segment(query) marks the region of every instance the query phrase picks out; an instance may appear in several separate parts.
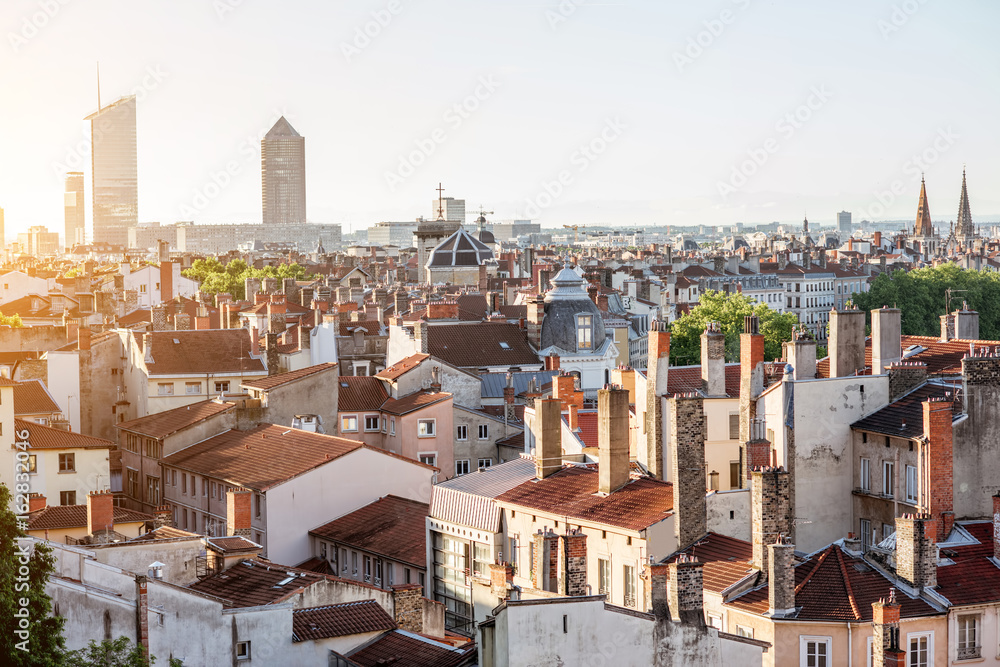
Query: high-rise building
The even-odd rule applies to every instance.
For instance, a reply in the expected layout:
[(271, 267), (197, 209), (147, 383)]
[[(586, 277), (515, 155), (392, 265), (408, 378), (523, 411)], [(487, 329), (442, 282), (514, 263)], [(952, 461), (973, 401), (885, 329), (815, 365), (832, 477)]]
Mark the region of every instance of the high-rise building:
[(263, 215), (263, 224), (286, 223), (306, 223), (306, 195), (304, 137), (294, 130), (287, 120), (282, 116), (261, 140), (262, 197)]
[(85, 223), (84, 178), (83, 172), (68, 172), (65, 177), (64, 209), (65, 223), (64, 246), (68, 250), (76, 245), (85, 243)]
[(457, 221), (465, 225), (466, 219), (465, 200), (451, 197), (441, 197), (432, 201), (432, 220)]
[(846, 241), (846, 238), (852, 233), (852, 216), (851, 212), (843, 211), (838, 214), (838, 230), (843, 240)]
[(27, 254), (35, 256), (52, 255), (56, 254), (59, 249), (59, 235), (55, 232), (49, 232), (45, 226), (32, 226), (25, 232), (18, 234), (18, 242), (21, 246), (21, 251)]
[(91, 122), (92, 152), (93, 242), (125, 246), (128, 240), (128, 228), (138, 223), (136, 113), (136, 96), (122, 97), (85, 118)]

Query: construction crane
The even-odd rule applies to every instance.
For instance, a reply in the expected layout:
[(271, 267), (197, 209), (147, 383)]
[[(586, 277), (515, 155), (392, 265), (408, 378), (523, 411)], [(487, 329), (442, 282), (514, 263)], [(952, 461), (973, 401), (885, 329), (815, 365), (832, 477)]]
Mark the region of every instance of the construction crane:
[(481, 204), (479, 211), (478, 210), (479, 215), (476, 221), (478, 230), (483, 232), (483, 228), (486, 222), (485, 215), (494, 215), (494, 211), (485, 211)]
[(574, 245), (578, 244), (578, 229), (581, 227), (578, 225), (563, 225), (564, 228), (568, 229), (572, 229), (574, 232)]

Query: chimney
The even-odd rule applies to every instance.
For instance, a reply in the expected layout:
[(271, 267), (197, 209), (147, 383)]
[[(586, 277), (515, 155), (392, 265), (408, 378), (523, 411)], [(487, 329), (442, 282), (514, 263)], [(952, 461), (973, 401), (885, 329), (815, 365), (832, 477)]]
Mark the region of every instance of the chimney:
[(963, 303), (963, 309), (954, 311), (955, 329), (955, 337), (959, 339), (968, 340), (979, 340), (979, 313), (973, 310), (969, 310), (967, 304)]
[(152, 333), (145, 333), (143, 337), (144, 359), (144, 363), (147, 365), (154, 363), (154, 360), (152, 352), (153, 342), (153, 337)]
[(226, 522), (227, 536), (241, 536), (249, 539), (251, 532), (251, 506), (252, 492), (245, 488), (236, 488), (226, 492)]
[(561, 425), (561, 405), (559, 399), (542, 399), (535, 401), (536, 410), (534, 427), (536, 475), (537, 479), (543, 479), (560, 470), (562, 466)]
[(172, 300), (174, 296), (173, 291), (173, 262), (165, 261), (160, 263), (159, 271), (160, 273), (160, 301), (165, 302)]
[(900, 646), (900, 605), (897, 601), (894, 588), (890, 588), (889, 601), (881, 599), (877, 602), (872, 603), (873, 619), (872, 667), (905, 667), (906, 652)]
[(272, 294), (270, 301), (267, 306), (268, 324), (269, 333), (281, 333), (285, 330), (287, 307), (284, 294)]
[(491, 591), (498, 599), (506, 599), (510, 590), (513, 588), (513, 575), (514, 571), (513, 566), (509, 563), (492, 563), (489, 565), (491, 586)]
[(926, 439), (930, 484), (927, 506), (932, 520), (934, 520), (937, 528), (936, 541), (940, 542), (946, 540), (951, 531), (954, 522), (953, 501), (953, 429), (952, 425), (953, 409), (953, 401), (937, 400), (931, 399), (923, 402), (923, 434)]
[(864, 311), (853, 309), (838, 310), (834, 309), (830, 313), (829, 329), (830, 333), (829, 346), (830, 368), (829, 377), (843, 377), (855, 375), (855, 372), (866, 367), (865, 358), (865, 316)]
[(751, 505), (751, 530), (753, 567), (766, 576), (770, 571), (768, 545), (773, 545), (786, 536), (790, 537), (792, 532), (792, 508), (790, 498), (790, 474), (781, 467), (754, 470), (752, 474)]
[(419, 320), (414, 325), (414, 339), (417, 344), (416, 346), (418, 353), (428, 353), (428, 326), (427, 322), (423, 320)]
[(148, 657), (149, 651), (148, 605), (148, 577), (145, 575), (135, 575), (136, 589), (136, 614), (137, 644), (142, 647), (142, 652)]
[(399, 629), (410, 632), (423, 633), (423, 593), (420, 584), (411, 584), (392, 585), (392, 592), (394, 619)]
[(934, 588), (937, 584), (936, 575), (938, 551), (935, 541), (935, 522), (926, 514), (904, 514), (895, 520), (896, 528), (896, 572), (899, 577), (911, 585), (921, 590), (926, 587)]
[(770, 442), (766, 436), (766, 424), (764, 419), (755, 419), (751, 421), (750, 438), (746, 443), (747, 466), (748, 470), (747, 480), (751, 480), (751, 471), (766, 468), (771, 465), (772, 451)]
[(662, 563), (648, 563), (641, 574), (647, 591), (646, 599), (650, 601), (652, 613), (659, 619), (664, 619), (668, 617), (671, 609), (667, 592), (667, 586), (669, 578), (669, 565)]
[(674, 512), (674, 530), (679, 549), (684, 549), (705, 536), (707, 531), (705, 448), (706, 426), (702, 398), (695, 393), (672, 396), (669, 400), (671, 475), (673, 484)]
[(168, 505), (157, 506), (154, 513), (154, 528), (165, 527), (173, 527), (173, 513), (171, 507)]
[(88, 534), (93, 535), (105, 531), (112, 531), (114, 524), (114, 511), (113, 494), (109, 491), (96, 491), (88, 493), (87, 500), (87, 526)]
[(545, 357), (544, 362), (544, 370), (548, 370), (557, 371), (560, 369), (560, 356), (553, 352)]
[(702, 387), (706, 396), (726, 396), (725, 375), (725, 337), (718, 322), (708, 322), (706, 329), (701, 337), (701, 365)]
[(947, 342), (955, 338), (955, 321), (952, 315), (947, 313), (940, 316), (940, 342)]
[(668, 591), (668, 604), (672, 621), (688, 625), (697, 626), (705, 626), (703, 607), (703, 563), (691, 556), (680, 554), (676, 560), (668, 565), (667, 587)]
[(515, 404), (515, 390), (513, 382), (513, 375), (507, 372), (505, 386), (503, 392), (505, 411), (505, 420), (509, 422), (517, 419)]
[(875, 231), (873, 237), (873, 243), (876, 249), (881, 248), (882, 236), (881, 231)]
[(802, 256), (802, 265), (805, 270), (811, 269), (811, 254), (808, 250), (804, 250)]
[(79, 336), (79, 330), (80, 328), (79, 321), (74, 319), (65, 320), (66, 332), (66, 342), (71, 343), (78, 340)]
[(556, 593), (559, 587), (559, 536), (546, 526), (532, 535), (533, 545), (532, 586), (538, 590)]
[(32, 512), (46, 508), (46, 497), (40, 493), (30, 493), (28, 496), (28, 511)]
[(815, 379), (817, 368), (816, 359), (817, 355), (816, 351), (817, 347), (815, 339), (810, 331), (804, 327), (793, 329), (791, 341), (783, 343), (784, 352), (787, 363), (793, 367), (793, 379), (796, 381), (800, 380)]
[(83, 326), (78, 331), (78, 350), (85, 351), (89, 351), (91, 348), (91, 343), (92, 333), (89, 327)]
[(764, 336), (759, 333), (759, 318), (755, 315), (744, 317), (744, 332), (740, 337), (740, 434), (741, 450), (740, 456), (742, 471), (741, 480), (748, 479), (749, 459), (745, 444), (751, 440), (750, 425), (757, 415), (757, 399), (763, 391), (764, 385), (763, 369), (764, 353)]
[(430, 388), (432, 392), (436, 393), (440, 393), (442, 386), (440, 380), (440, 367), (435, 365), (431, 369), (431, 381)]
[(906, 361), (898, 361), (888, 366), (889, 390), (889, 401), (892, 402), (925, 382), (927, 378), (927, 367), (924, 362)]
[(544, 316), (544, 308), (545, 304), (544, 297), (540, 295), (529, 295), (526, 300), (527, 304), (527, 333), (529, 342), (537, 349), (541, 349), (541, 329)]
[(570, 430), (574, 432), (579, 432), (579, 408), (575, 403), (568, 406), (568, 422)]
[(576, 377), (560, 370), (559, 374), (552, 377), (552, 398), (560, 400), (562, 410), (569, 410), (571, 405), (576, 405), (577, 409), (582, 408), (583, 402), (583, 393), (576, 390)]
[(795, 614), (795, 597), (794, 546), (780, 537), (777, 542), (767, 545), (769, 566), (768, 579), (769, 616), (774, 617), (787, 617)]
[(611, 386), (598, 391), (599, 494), (609, 494), (619, 489), (629, 482), (630, 476), (629, 442), (629, 413), (628, 392), (622, 388)]
[(651, 475), (657, 479), (664, 479), (663, 443), (663, 398), (667, 393), (668, 374), (669, 370), (670, 334), (668, 323), (654, 318), (648, 336), (648, 351), (646, 405), (645, 417), (646, 447), (646, 466)]
[(250, 352), (253, 357), (260, 357), (259, 340), (259, 334), (256, 327), (250, 327), (248, 331), (250, 338)]
[(632, 368), (626, 365), (620, 365), (611, 371), (611, 377), (612, 383), (620, 386), (629, 392), (629, 401), (630, 405), (635, 405), (635, 391), (636, 373)]
[(578, 596), (588, 595), (586, 535), (582, 530), (574, 529), (559, 537), (558, 591), (559, 595)]
[[(994, 558), (1000, 560), (1000, 491), (992, 497), (993, 503), (993, 534)], [(44, 497), (42, 501), (44, 504)]]
[(871, 310), (872, 366), (872, 374), (877, 375), (885, 372), (885, 368), (901, 360), (901, 310), (885, 308)]
[(279, 373), (280, 357), (278, 350), (278, 333), (268, 332), (265, 336), (266, 365), (269, 377)]

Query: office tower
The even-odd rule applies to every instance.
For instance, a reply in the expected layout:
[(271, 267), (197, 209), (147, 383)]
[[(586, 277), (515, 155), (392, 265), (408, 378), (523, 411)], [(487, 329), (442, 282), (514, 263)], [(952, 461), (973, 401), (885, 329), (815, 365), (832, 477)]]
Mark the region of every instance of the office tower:
[(262, 198), (264, 224), (277, 223), (306, 223), (306, 191), (304, 145), (304, 137), (297, 133), (285, 118), (281, 117), (269, 131), (261, 142)]
[(65, 177), (64, 210), (65, 231), (64, 236), (64, 245), (67, 250), (73, 249), (74, 245), (85, 243), (84, 172), (68, 172)]
[(448, 221), (457, 221), (464, 224), (466, 220), (465, 199), (456, 199), (452, 197), (440, 197), (432, 201), (432, 220), (436, 220), (440, 219)]
[(35, 256), (52, 255), (57, 254), (59, 247), (59, 235), (55, 232), (49, 232), (45, 226), (31, 226), (27, 232), (18, 233), (18, 242), (21, 246), (21, 251), (27, 254)]
[(93, 242), (126, 246), (128, 239), (128, 228), (136, 225), (138, 216), (137, 176), (136, 107), (136, 96), (125, 96), (84, 118), (91, 122), (92, 154)]
[(845, 211), (838, 213), (838, 229), (843, 239), (850, 235), (852, 231), (852, 213)]

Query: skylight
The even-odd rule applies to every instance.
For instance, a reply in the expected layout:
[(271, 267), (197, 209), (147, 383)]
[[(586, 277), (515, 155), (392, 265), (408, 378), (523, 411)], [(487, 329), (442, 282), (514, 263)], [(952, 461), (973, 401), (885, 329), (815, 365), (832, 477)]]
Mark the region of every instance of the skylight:
[(509, 344), (507, 342), (501, 341), (499, 344), (501, 348), (507, 350), (511, 349)]

